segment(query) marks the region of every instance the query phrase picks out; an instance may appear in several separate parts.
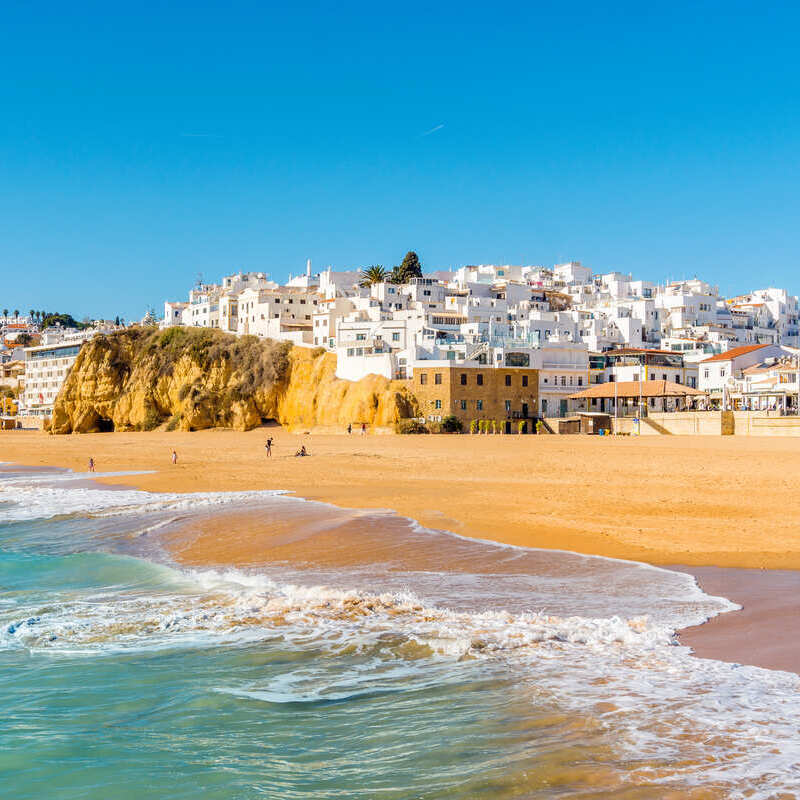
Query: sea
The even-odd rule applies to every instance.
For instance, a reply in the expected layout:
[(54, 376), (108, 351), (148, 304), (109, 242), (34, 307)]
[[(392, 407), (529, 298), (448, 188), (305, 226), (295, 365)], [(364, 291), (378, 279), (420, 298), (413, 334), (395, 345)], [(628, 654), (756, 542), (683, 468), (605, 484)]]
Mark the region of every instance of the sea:
[(376, 798), (380, 800), (506, 798), (762, 798), (800, 798), (800, 678), (794, 674), (697, 658), (676, 638), (676, 631), (737, 608), (728, 599), (706, 595), (689, 575), (634, 562), (506, 546), (427, 529), (391, 512), (341, 509), (278, 492), (159, 494), (100, 484), (84, 473), (0, 464), (0, 797), (96, 800), (205, 798)]

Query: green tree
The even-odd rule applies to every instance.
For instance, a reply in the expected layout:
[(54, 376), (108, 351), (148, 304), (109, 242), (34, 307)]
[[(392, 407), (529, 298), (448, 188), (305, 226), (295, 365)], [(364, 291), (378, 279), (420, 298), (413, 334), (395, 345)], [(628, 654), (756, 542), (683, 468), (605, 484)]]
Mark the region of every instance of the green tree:
[(384, 282), (387, 278), (388, 273), (387, 272), (382, 265), (377, 264), (375, 265), (371, 265), (363, 269), (360, 274), (361, 276), (360, 286), (365, 287)]
[(15, 322), (18, 320), (20, 313), (18, 309), (15, 309), (13, 313), (14, 314)]
[(422, 277), (422, 268), (417, 253), (413, 251), (408, 251), (400, 265), (395, 266), (391, 274), (391, 282), (398, 284), (408, 283), (413, 278)]
[(30, 346), (33, 342), (33, 338), (30, 334), (24, 333), (19, 335), (16, 339), (15, 343), (20, 346), (25, 347)]
[(461, 433), (463, 429), (463, 425), (460, 419), (454, 415), (444, 416), (441, 422), (441, 431), (447, 433)]
[(3, 309), (3, 314), (4, 320), (8, 320), (7, 319), (9, 311), (6, 307), (6, 309)]
[(29, 312), (31, 322), (32, 320), (33, 322), (35, 312), (31, 309)]

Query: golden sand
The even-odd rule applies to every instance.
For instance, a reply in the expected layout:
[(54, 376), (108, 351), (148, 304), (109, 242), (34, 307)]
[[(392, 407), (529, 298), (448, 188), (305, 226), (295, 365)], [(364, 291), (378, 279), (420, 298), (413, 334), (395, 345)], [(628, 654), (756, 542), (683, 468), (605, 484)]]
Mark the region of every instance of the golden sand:
[[(345, 507), (392, 509), (427, 526), (508, 543), (634, 559), (652, 563), (800, 569), (800, 444), (795, 439), (718, 437), (444, 436), (291, 435), (276, 427), (240, 433), (226, 430), (50, 436), (35, 432), (0, 432), (0, 461), (68, 467), (83, 472), (91, 455), (99, 471), (156, 470), (150, 474), (107, 479), (153, 491), (279, 489)], [(274, 436), (273, 458), (267, 458), (263, 445), (267, 435)], [(312, 457), (296, 459), (293, 454), (304, 443)], [(169, 463), (173, 447), (179, 455), (177, 467)]]

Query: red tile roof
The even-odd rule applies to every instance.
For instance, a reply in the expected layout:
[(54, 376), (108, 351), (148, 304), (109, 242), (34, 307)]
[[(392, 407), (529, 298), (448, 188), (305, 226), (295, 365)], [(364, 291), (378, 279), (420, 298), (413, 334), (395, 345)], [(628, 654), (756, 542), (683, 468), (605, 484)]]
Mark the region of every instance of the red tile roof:
[(767, 344), (758, 344), (754, 345), (743, 346), (731, 349), (725, 352), (720, 353), (703, 360), (701, 363), (727, 361), (768, 346)]

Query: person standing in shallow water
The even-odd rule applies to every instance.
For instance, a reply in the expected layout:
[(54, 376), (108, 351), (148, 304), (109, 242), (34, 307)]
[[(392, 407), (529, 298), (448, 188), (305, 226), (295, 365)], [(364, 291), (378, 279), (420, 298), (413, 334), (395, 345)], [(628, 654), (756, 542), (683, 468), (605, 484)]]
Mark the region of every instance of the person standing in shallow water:
[(266, 441), (265, 447), (267, 456), (271, 458), (271, 453), (273, 440), (272, 437), (268, 437)]
[(88, 471), (93, 474), (96, 470), (95, 469), (95, 464), (94, 460), (91, 456), (89, 459), (88, 466)]
[(171, 461), (173, 465), (177, 465), (178, 458), (176, 450), (172, 451)]

